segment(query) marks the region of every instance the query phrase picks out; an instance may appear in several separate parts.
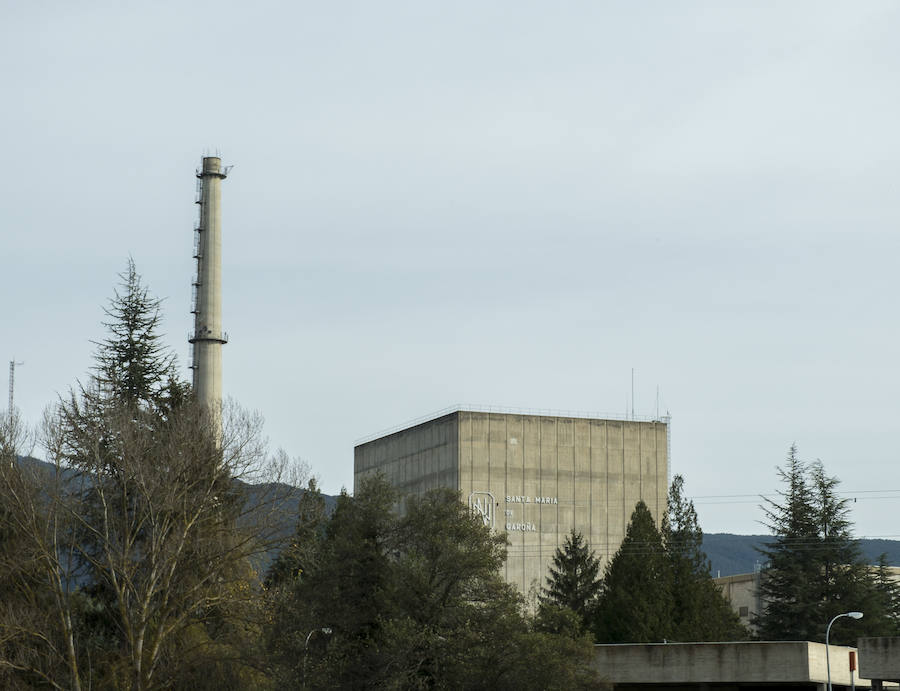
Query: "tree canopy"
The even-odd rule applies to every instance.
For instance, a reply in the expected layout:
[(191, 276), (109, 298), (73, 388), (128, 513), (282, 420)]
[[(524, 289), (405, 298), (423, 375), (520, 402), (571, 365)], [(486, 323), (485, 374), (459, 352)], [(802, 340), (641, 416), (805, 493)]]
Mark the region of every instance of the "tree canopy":
[(107, 404), (115, 403), (129, 407), (142, 406), (152, 408), (170, 407), (183, 397), (187, 387), (179, 378), (175, 369), (176, 356), (163, 342), (159, 329), (161, 325), (161, 300), (153, 296), (137, 271), (134, 261), (129, 258), (125, 271), (119, 275), (120, 283), (104, 312), (108, 320), (103, 322), (107, 334), (101, 341), (97, 341), (92, 372), (92, 385), (87, 389)]
[(702, 549), (702, 533), (693, 503), (684, 497), (684, 479), (676, 474), (670, 488), (667, 513), (663, 518), (662, 530), (658, 530), (644, 501), (637, 502), (621, 546), (606, 568), (592, 626), (597, 643), (739, 640), (747, 638), (748, 633), (711, 577), (709, 561)]
[[(573, 528), (561, 548), (556, 550), (541, 596), (541, 606), (545, 608), (552, 607), (568, 609), (575, 614), (584, 630), (588, 628), (602, 584), (600, 576), (600, 562), (584, 539), (583, 535)], [(549, 614), (545, 611), (545, 619)]]
[(259, 497), (251, 512), (238, 480), (271, 477), (256, 418), (235, 410), (228, 413), (221, 446), (209, 432), (206, 416), (174, 372), (174, 355), (160, 342), (159, 301), (151, 296), (130, 261), (108, 310), (107, 337), (98, 343), (91, 377), (48, 411), (39, 437), (51, 470), (19, 462), (9, 431), (0, 429), (4, 457), (0, 469), (0, 535), (9, 536), (0, 551), (13, 543), (26, 558), (22, 563), (0, 557), (0, 583), (8, 584), (12, 594), (0, 609), (0, 669), (12, 675), (7, 686), (40, 684), (56, 688), (127, 688), (145, 690), (187, 685), (197, 688), (221, 688), (259, 677), (248, 656), (259, 635), (247, 635), (248, 627), (261, 626), (262, 612), (249, 595), (257, 582), (251, 559), (278, 538), (264, 507), (271, 500)]
[(606, 643), (631, 642), (660, 642), (670, 636), (672, 619), (675, 605), (668, 560), (662, 538), (645, 503), (640, 500), (634, 509), (623, 540), (616, 554), (607, 566), (604, 576), (602, 591), (593, 624), (593, 629), (597, 642)]
[(668, 512), (663, 521), (662, 533), (669, 561), (674, 602), (672, 627), (669, 638), (678, 642), (740, 640), (747, 638), (748, 632), (722, 592), (712, 579), (710, 562), (702, 548), (703, 535), (693, 502), (684, 497), (684, 478), (680, 475), (674, 475), (668, 497)]
[[(222, 415), (222, 440), (173, 367), (176, 360), (159, 335), (160, 309), (130, 260), (107, 310), (106, 336), (98, 341), (91, 375), (50, 409), (39, 437), (48, 465), (21, 462), (24, 440), (15, 415), (3, 417), (0, 433), (0, 687), (14, 689), (154, 689), (416, 688), (594, 689), (590, 640), (569, 629), (563, 636), (546, 631), (526, 610), (522, 597), (498, 575), (506, 556), (506, 536), (489, 531), (449, 489), (401, 499), (380, 477), (363, 482), (354, 496), (343, 492), (330, 516), (314, 480), (299, 498), (295, 532), (284, 536), (284, 508), (298, 491), (275, 480), (287, 461), (282, 453), (271, 458), (259, 436), (259, 419), (227, 406)], [(264, 578), (257, 571), (267, 556), (283, 545)]]
[(267, 639), (278, 665), (279, 682), (285, 687), (336, 688), (548, 688), (585, 688), (593, 683), (589, 670), (590, 646), (589, 640), (539, 632), (524, 613), (522, 599), (498, 574), (506, 555), (505, 537), (493, 533), (472, 515), (453, 490), (441, 489), (406, 498), (404, 515), (394, 512), (396, 494), (379, 475), (362, 481), (353, 497), (343, 494), (323, 531), (309, 530), (305, 520), (298, 523), (298, 550), (312, 555), (312, 568), (272, 582), (275, 616)]
[(849, 501), (838, 494), (839, 479), (827, 475), (821, 462), (806, 463), (799, 458), (796, 445), (791, 445), (784, 466), (777, 470), (784, 487), (779, 492), (780, 500), (767, 499), (763, 507), (773, 539), (758, 549), (766, 560), (761, 575), (759, 590), (764, 605), (756, 620), (759, 638), (773, 640), (799, 640), (824, 641), (828, 622), (839, 613), (856, 610), (866, 613), (862, 621), (839, 619), (832, 628), (831, 641), (849, 644), (864, 635), (875, 636), (888, 635), (895, 630), (898, 616), (894, 591), (880, 571), (865, 564), (859, 545), (852, 532)]

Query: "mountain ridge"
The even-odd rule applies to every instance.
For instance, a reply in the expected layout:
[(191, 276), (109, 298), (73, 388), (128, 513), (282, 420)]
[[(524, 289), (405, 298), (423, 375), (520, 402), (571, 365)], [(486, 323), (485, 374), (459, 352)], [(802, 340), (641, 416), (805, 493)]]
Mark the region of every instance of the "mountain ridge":
[[(712, 577), (723, 577), (753, 572), (763, 564), (764, 558), (757, 549), (773, 539), (772, 535), (755, 534), (745, 535), (730, 533), (704, 533), (702, 547), (710, 562)], [(275, 486), (284, 499), (278, 508), (276, 522), (281, 525), (278, 534), (283, 539), (288, 539), (295, 529), (297, 517), (297, 504), (305, 489), (281, 483), (266, 483), (254, 484), (239, 482), (247, 488), (248, 498), (252, 505), (260, 501), (267, 489)], [(877, 538), (859, 538), (858, 542), (865, 560), (874, 565), (881, 554), (886, 554), (888, 565), (900, 566), (900, 540), (893, 540)], [(29, 456), (19, 458), (19, 462), (51, 472), (53, 466), (45, 461)], [(263, 572), (277, 553), (273, 551), (259, 558), (258, 568)], [(327, 512), (333, 511), (338, 496), (323, 494)]]
[[(702, 547), (711, 563), (711, 574), (715, 577), (722, 577), (744, 573), (751, 573), (764, 563), (764, 556), (755, 548), (762, 547), (775, 538), (771, 535), (743, 535), (728, 533), (704, 533)], [(900, 541), (877, 538), (858, 538), (859, 545), (866, 562), (874, 565), (881, 554), (886, 554), (888, 564), (894, 566), (900, 565)]]

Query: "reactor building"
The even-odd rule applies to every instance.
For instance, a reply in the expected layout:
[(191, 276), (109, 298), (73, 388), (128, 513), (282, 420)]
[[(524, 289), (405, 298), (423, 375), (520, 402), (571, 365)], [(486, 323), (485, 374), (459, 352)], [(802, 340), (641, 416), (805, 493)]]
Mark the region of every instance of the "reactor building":
[(459, 491), (461, 498), (486, 525), (499, 532), (506, 532), (510, 542), (504, 577), (526, 594), (532, 585), (543, 586), (553, 556), (573, 528), (581, 533), (604, 564), (617, 552), (637, 501), (644, 500), (658, 525), (665, 511), (668, 487), (669, 417), (643, 420), (501, 412), (456, 408), (427, 420), (360, 442), (354, 449), (354, 484), (367, 475), (380, 472), (403, 495), (421, 494), (432, 488), (448, 487)]

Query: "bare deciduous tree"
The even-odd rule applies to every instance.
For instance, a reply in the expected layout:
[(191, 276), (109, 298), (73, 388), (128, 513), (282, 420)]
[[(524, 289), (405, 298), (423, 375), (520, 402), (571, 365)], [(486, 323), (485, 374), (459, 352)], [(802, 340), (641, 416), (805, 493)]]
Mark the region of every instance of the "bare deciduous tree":
[(192, 399), (189, 386), (177, 377), (174, 358), (159, 336), (160, 302), (148, 292), (130, 260), (106, 313), (107, 338), (97, 342), (93, 373), (46, 413), (39, 438), (47, 463), (23, 461), (24, 436), (15, 414), (7, 417), (0, 432), (0, 538), (0, 585), (15, 596), (3, 598), (0, 613), (0, 672), (16, 683), (38, 682), (58, 688), (166, 688), (176, 682), (185, 667), (216, 669), (220, 677), (263, 665), (246, 652), (258, 623), (260, 580), (255, 570), (260, 556), (273, 548), (279, 539), (287, 512), (281, 505), (297, 498), (291, 486), (280, 483), (289, 465), (284, 454), (269, 458), (260, 432), (261, 420), (231, 405), (211, 413)]
[[(276, 481), (289, 469), (284, 454), (269, 459), (259, 433), (259, 420), (232, 407), (224, 415), (224, 443), (220, 450), (206, 431), (206, 411), (189, 401), (162, 422), (133, 409), (106, 410), (102, 425), (81, 428), (81, 463), (76, 468), (65, 463), (72, 451), (65, 405), (48, 415), (41, 438), (50, 466), (29, 466), (6, 452), (0, 476), (0, 502), (5, 508), (3, 527), (12, 533), (28, 558), (18, 563), (4, 554), (0, 575), (20, 588), (19, 605), (10, 604), (0, 626), (0, 666), (42, 678), (57, 687), (79, 689), (88, 677), (99, 680), (98, 665), (102, 666), (110, 686), (138, 689), (166, 688), (179, 673), (179, 664), (209, 657), (213, 647), (237, 666), (255, 664), (215, 639), (233, 615), (240, 618), (242, 627), (252, 626), (253, 602), (259, 588), (253, 560), (278, 542), (284, 514), (282, 504), (291, 499), (292, 490)], [(100, 632), (107, 641), (88, 663), (88, 639), (99, 635), (84, 621), (83, 611), (87, 605), (99, 610)], [(27, 618), (17, 615), (15, 610), (43, 597)], [(45, 630), (52, 619), (52, 635)]]

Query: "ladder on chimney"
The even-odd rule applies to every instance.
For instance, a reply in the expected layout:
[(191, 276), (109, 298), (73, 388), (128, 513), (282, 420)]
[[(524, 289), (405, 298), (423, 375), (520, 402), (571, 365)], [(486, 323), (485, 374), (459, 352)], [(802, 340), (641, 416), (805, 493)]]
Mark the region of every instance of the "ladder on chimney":
[(201, 284), (202, 235), (203, 229), (203, 181), (198, 168), (195, 198), (195, 202), (198, 206), (198, 218), (194, 226), (193, 257), (196, 261), (196, 268), (192, 284), (191, 313), (194, 318), (194, 329), (189, 336), (189, 343), (191, 343), (189, 365), (189, 369), (196, 370), (198, 366), (194, 358), (194, 347), (193, 342), (196, 337), (196, 322), (200, 309), (199, 291)]

